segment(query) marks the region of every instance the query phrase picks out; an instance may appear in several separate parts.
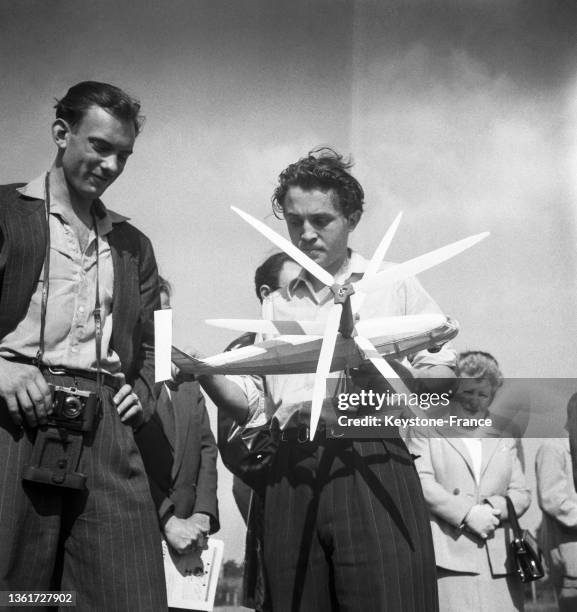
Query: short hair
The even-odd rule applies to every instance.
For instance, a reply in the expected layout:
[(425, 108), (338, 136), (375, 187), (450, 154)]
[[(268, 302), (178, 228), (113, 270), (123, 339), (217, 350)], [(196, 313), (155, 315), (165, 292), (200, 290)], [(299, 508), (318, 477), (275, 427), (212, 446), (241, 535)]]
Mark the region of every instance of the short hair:
[(168, 280), (163, 277), (159, 275), (158, 277), (159, 281), (159, 295), (160, 293), (164, 293), (170, 298), (172, 295), (172, 288), (171, 284)]
[(73, 128), (79, 124), (90, 107), (97, 106), (105, 110), (119, 120), (133, 124), (137, 136), (140, 132), (145, 119), (140, 113), (141, 105), (138, 101), (119, 88), (110, 84), (93, 81), (84, 81), (73, 86), (69, 89), (64, 97), (57, 101), (55, 106), (57, 119), (63, 119)]
[(359, 182), (348, 172), (353, 164), (350, 158), (346, 159), (330, 147), (319, 147), (309, 152), (307, 156), (288, 166), (278, 177), (278, 185), (272, 197), (272, 205), (275, 216), (280, 217), (284, 212), (284, 199), (290, 187), (299, 187), (305, 190), (319, 189), (325, 193), (333, 189), (339, 198), (335, 205), (346, 218), (355, 211), (363, 212), (364, 198), (364, 192)]
[(497, 361), (490, 353), (482, 351), (466, 351), (458, 354), (457, 359), (457, 371), (459, 376), (464, 374), (471, 378), (488, 380), (492, 388), (494, 394), (503, 383), (503, 376), (501, 372)]
[(262, 297), (260, 293), (260, 288), (266, 284), (274, 291), (280, 287), (279, 282), (280, 274), (285, 263), (294, 261), (289, 255), (284, 252), (278, 252), (269, 257), (256, 269), (254, 278), (255, 286), (255, 290), (258, 298), (262, 303)]

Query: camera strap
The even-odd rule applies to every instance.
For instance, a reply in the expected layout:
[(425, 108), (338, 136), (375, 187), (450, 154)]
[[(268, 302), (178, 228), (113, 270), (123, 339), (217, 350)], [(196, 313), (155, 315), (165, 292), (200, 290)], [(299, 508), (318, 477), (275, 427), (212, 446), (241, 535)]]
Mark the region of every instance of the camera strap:
[(101, 356), (102, 330), (101, 308), (99, 280), (100, 275), (99, 262), (100, 264), (99, 247), (99, 239), (96, 215), (93, 204), (92, 209), (93, 228), (95, 235), (96, 263), (96, 292), (94, 312), (96, 356), (96, 366), (97, 370), (96, 377), (97, 391), (98, 397), (101, 397), (102, 385)]
[(49, 172), (45, 176), (44, 189), (46, 235), (46, 245), (44, 261), (43, 283), (41, 301), (40, 336), (38, 349), (35, 360), (37, 365), (42, 364), (45, 347), (45, 332), (46, 314), (49, 286), (50, 252), (51, 245), (50, 236), (50, 200), (49, 177)]
[[(46, 245), (44, 261), (43, 283), (41, 301), (40, 330), (39, 347), (35, 359), (36, 365), (42, 365), (42, 362), (45, 350), (45, 332), (47, 305), (49, 290), (50, 252), (51, 247), (50, 230), (50, 210), (51, 200), (49, 184), (50, 173), (48, 171), (45, 176), (44, 189), (46, 236)], [(102, 383), (101, 356), (102, 330), (102, 324), (99, 280), (100, 272), (99, 239), (96, 215), (93, 204), (92, 209), (93, 228), (95, 235), (96, 277), (96, 292), (94, 312), (96, 357), (96, 369), (97, 395), (101, 397)]]

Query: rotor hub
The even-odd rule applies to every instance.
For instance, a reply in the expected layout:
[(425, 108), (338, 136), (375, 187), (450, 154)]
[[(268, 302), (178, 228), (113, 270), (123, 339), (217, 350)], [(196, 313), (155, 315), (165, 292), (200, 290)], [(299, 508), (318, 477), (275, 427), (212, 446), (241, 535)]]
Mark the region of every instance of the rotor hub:
[(334, 296), (334, 303), (339, 304), (344, 304), (350, 296), (355, 293), (353, 286), (350, 284), (338, 285), (340, 284), (335, 284), (330, 288)]

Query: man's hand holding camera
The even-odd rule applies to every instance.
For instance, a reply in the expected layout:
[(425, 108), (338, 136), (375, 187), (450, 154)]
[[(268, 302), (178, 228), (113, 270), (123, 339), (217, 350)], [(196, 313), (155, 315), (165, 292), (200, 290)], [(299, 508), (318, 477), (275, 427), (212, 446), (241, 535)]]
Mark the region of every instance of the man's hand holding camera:
[[(48, 421), (48, 416), (53, 413), (53, 399), (49, 385), (38, 368), (32, 365), (24, 364), (0, 358), (0, 396), (5, 402), (13, 422), (20, 427), (25, 423), (31, 427), (46, 425)], [(122, 422), (135, 428), (140, 426), (144, 421), (143, 410), (140, 400), (129, 384), (124, 384), (115, 395), (113, 399), (119, 415)]]
[(18, 426), (22, 426), (25, 418), (27, 424), (32, 427), (46, 424), (48, 415), (52, 413), (52, 399), (49, 386), (39, 370), (35, 366), (13, 362), (0, 357), (0, 396), (4, 399), (13, 422)]

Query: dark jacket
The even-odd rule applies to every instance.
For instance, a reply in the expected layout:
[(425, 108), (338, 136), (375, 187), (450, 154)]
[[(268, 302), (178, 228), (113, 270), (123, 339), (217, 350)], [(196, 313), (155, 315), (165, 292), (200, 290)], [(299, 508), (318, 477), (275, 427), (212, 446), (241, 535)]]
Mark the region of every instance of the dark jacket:
[(198, 511), (210, 516), (212, 533), (219, 530), (219, 521), (217, 495), (217, 446), (212, 432), (203, 396), (197, 383), (184, 383), (172, 391), (170, 399), (164, 387), (158, 400), (157, 409), (152, 419), (138, 431), (136, 438), (149, 479), (151, 490), (161, 521), (165, 521), (173, 514), (179, 518), (187, 518)]

